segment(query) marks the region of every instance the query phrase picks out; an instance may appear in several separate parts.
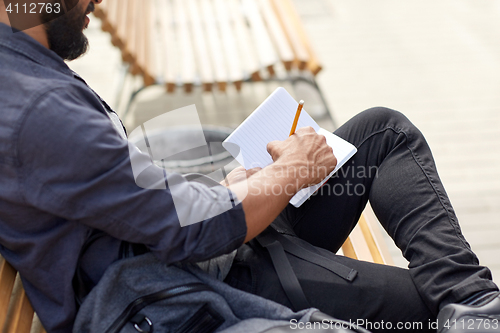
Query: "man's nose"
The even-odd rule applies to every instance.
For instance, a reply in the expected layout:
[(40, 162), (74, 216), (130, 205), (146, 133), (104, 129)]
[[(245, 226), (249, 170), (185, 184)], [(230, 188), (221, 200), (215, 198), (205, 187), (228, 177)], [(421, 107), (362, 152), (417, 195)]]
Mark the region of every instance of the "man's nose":
[(96, 4), (100, 4), (103, 0), (91, 0)]

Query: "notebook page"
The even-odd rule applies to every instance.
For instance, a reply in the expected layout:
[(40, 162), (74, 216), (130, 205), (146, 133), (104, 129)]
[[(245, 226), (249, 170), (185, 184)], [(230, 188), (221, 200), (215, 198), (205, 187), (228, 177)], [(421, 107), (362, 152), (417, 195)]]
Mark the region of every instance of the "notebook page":
[[(298, 104), (286, 90), (280, 87), (273, 92), (239, 127), (234, 130), (222, 144), (245, 169), (257, 167), (263, 168), (273, 162), (272, 158), (267, 151), (267, 143), (276, 140), (284, 140), (288, 137), (294, 119)], [(351, 157), (356, 153), (356, 148), (351, 144), (337, 136), (321, 128), (303, 109), (298, 122), (297, 128), (312, 126), (316, 132), (325, 136), (337, 159), (337, 165), (334, 171), (319, 184), (300, 190), (289, 202), (297, 208), (306, 200), (321, 186)]]
[[(290, 130), (294, 120), (298, 104), (293, 98), (285, 89), (280, 87), (273, 92), (237, 129), (235, 129), (223, 143), (224, 148), (230, 152), (241, 165), (247, 169), (255, 167), (264, 167), (274, 162), (267, 151), (267, 143), (276, 140), (284, 140), (289, 136)], [(311, 126), (317, 131), (320, 127), (303, 108), (298, 123), (297, 128)]]

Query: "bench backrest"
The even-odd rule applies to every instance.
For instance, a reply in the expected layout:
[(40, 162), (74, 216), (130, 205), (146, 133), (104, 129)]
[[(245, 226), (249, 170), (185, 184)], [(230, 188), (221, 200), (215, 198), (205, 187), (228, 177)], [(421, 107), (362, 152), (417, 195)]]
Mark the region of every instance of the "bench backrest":
[(205, 91), (211, 91), (215, 85), (220, 91), (225, 91), (227, 84), (234, 84), (239, 91), (243, 82), (248, 80), (257, 81), (262, 80), (264, 76), (275, 74), (278, 64), (282, 63), (287, 71), (307, 71), (315, 75), (321, 70), (321, 65), (311, 46), (299, 16), (290, 0), (109, 0), (96, 7), (95, 15), (102, 19), (102, 29), (111, 34), (113, 44), (120, 48), (123, 60), (130, 64), (130, 73), (143, 75), (145, 86), (158, 82), (164, 82), (169, 92), (173, 92), (177, 86), (183, 86), (186, 92), (190, 92), (194, 85), (201, 85)]

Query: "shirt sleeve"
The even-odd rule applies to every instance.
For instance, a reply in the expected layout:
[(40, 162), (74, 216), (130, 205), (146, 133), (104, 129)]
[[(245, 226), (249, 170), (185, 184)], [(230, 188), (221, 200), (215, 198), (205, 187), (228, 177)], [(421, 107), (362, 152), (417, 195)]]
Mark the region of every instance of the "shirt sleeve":
[[(246, 233), (245, 217), (241, 204), (236, 204), (226, 211), (219, 214), (212, 208), (222, 204), (223, 197), (227, 197), (228, 190), (222, 187), (210, 188), (204, 185), (187, 182), (180, 174), (168, 174), (151, 163), (148, 156), (128, 147), (128, 142), (120, 137), (107, 116), (97, 110), (95, 97), (89, 92), (77, 86), (67, 86), (48, 91), (32, 105), (19, 131), (18, 142), (18, 157), (21, 173), (20, 179), (27, 204), (65, 220), (78, 222), (103, 231), (118, 239), (144, 244), (162, 260), (167, 263), (182, 261), (196, 262), (209, 259), (233, 250), (243, 243)], [(189, 219), (194, 212), (200, 216), (213, 216), (200, 222), (181, 225), (180, 217)], [(130, 159), (143, 163), (140, 175), (134, 174)], [(147, 186), (137, 185), (145, 182)], [(173, 198), (173, 191), (177, 200)]]

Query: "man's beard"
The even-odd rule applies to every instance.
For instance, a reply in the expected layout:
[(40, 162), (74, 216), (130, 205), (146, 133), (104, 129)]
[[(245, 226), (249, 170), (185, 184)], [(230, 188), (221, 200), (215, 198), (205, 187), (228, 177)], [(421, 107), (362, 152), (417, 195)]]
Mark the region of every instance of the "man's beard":
[(42, 19), (44, 21), (50, 49), (60, 56), (63, 60), (72, 60), (76, 59), (87, 52), (89, 44), (87, 37), (83, 34), (83, 30), (85, 27), (85, 14), (94, 11), (94, 4), (92, 0), (84, 14), (79, 5), (67, 13), (53, 20), (49, 14), (43, 16)]

